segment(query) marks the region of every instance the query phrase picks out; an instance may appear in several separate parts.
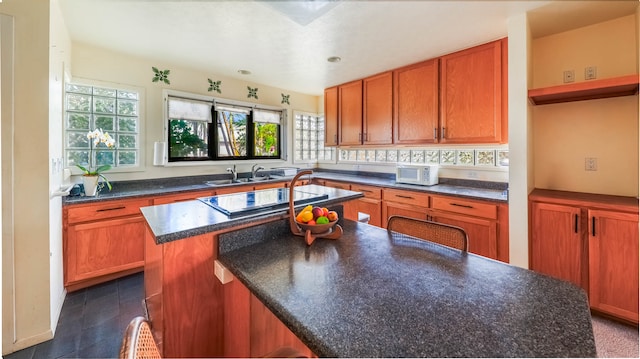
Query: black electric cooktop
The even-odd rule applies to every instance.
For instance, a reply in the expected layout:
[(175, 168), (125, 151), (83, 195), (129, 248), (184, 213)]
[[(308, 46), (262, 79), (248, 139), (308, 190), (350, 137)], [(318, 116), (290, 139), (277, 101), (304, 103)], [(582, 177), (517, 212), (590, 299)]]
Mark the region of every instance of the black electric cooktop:
[[(269, 189), (238, 193), (198, 198), (202, 202), (223, 213), (230, 217), (235, 217), (268, 210), (279, 209), (288, 207), (289, 201), (289, 188), (274, 188)], [(298, 205), (329, 198), (327, 194), (318, 194), (294, 189), (294, 205)]]

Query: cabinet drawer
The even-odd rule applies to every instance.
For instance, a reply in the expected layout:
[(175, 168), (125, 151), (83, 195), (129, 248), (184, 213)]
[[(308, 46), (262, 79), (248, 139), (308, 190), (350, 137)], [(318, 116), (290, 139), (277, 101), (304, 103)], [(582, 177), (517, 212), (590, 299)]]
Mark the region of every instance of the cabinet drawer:
[(432, 197), (431, 202), (431, 208), (441, 210), (457, 213), (480, 217), (492, 219), (497, 219), (497, 205), (493, 204), (476, 202), (457, 198), (439, 197)]
[(417, 192), (385, 188), (383, 191), (383, 199), (386, 201), (390, 201), (425, 207), (429, 207), (429, 195), (425, 193), (421, 193)]
[(328, 187), (337, 188), (339, 189), (350, 190), (350, 187), (349, 183), (339, 182), (330, 181), (326, 180), (324, 185)]
[(351, 189), (352, 191), (361, 192), (363, 193), (364, 197), (368, 198), (377, 199), (381, 199), (382, 197), (382, 189), (378, 187), (366, 185), (356, 184), (351, 184)]
[(116, 201), (111, 201), (83, 206), (72, 207), (67, 210), (67, 224), (75, 223), (124, 216), (138, 214), (140, 213), (139, 208), (150, 205), (150, 201), (146, 199), (143, 200), (139, 199), (138, 200)]
[(178, 194), (159, 197), (154, 199), (153, 202), (154, 205), (167, 204), (184, 201), (197, 200), (197, 198), (211, 196), (213, 195), (214, 191), (209, 190), (207, 191), (191, 192)]

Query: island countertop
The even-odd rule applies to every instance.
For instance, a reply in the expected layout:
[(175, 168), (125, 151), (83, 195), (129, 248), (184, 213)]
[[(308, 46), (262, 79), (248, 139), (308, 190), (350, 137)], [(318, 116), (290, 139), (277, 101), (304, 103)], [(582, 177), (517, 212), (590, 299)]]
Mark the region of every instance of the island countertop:
[(382, 229), (366, 224), (343, 220), (344, 235), (338, 240), (318, 239), (309, 247), (302, 238), (291, 235), (287, 220), (282, 220), (222, 234), (219, 238), (219, 260), (267, 307), (318, 356), (341, 357), (594, 357), (596, 352), (587, 297), (584, 291), (570, 283), (479, 256), (419, 240), (399, 238)]
[[(288, 207), (261, 211), (232, 218), (198, 200), (194, 200), (139, 208), (155, 238), (156, 244), (160, 244), (176, 240), (247, 224), (260, 220), (272, 220), (281, 218), (288, 213)], [(362, 197), (362, 193), (317, 185), (295, 186), (296, 190), (306, 191), (321, 195), (327, 195), (327, 199), (316, 201), (295, 206), (294, 208), (301, 208), (309, 204), (318, 205), (325, 207)]]

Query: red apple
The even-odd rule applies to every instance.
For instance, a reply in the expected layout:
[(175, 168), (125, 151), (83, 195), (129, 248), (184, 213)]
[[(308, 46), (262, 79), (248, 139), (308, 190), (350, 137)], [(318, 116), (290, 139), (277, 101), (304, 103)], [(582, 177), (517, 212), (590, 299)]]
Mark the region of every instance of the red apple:
[(324, 212), (322, 208), (318, 207), (314, 207), (312, 210), (312, 215), (313, 213), (314, 219), (315, 219), (319, 217), (324, 215)]

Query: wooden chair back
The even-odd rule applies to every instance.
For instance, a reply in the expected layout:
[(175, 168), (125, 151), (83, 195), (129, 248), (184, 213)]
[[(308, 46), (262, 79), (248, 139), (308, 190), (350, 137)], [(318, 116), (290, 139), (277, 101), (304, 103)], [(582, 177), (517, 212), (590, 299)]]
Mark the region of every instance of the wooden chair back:
[(462, 228), (450, 225), (429, 221), (394, 215), (389, 218), (387, 224), (387, 231), (393, 232), (440, 244), (466, 252), (468, 248), (468, 237), (466, 233)]
[(120, 350), (119, 357), (121, 359), (161, 359), (160, 353), (152, 334), (148, 321), (143, 317), (139, 316), (134, 318), (129, 324), (126, 329)]

